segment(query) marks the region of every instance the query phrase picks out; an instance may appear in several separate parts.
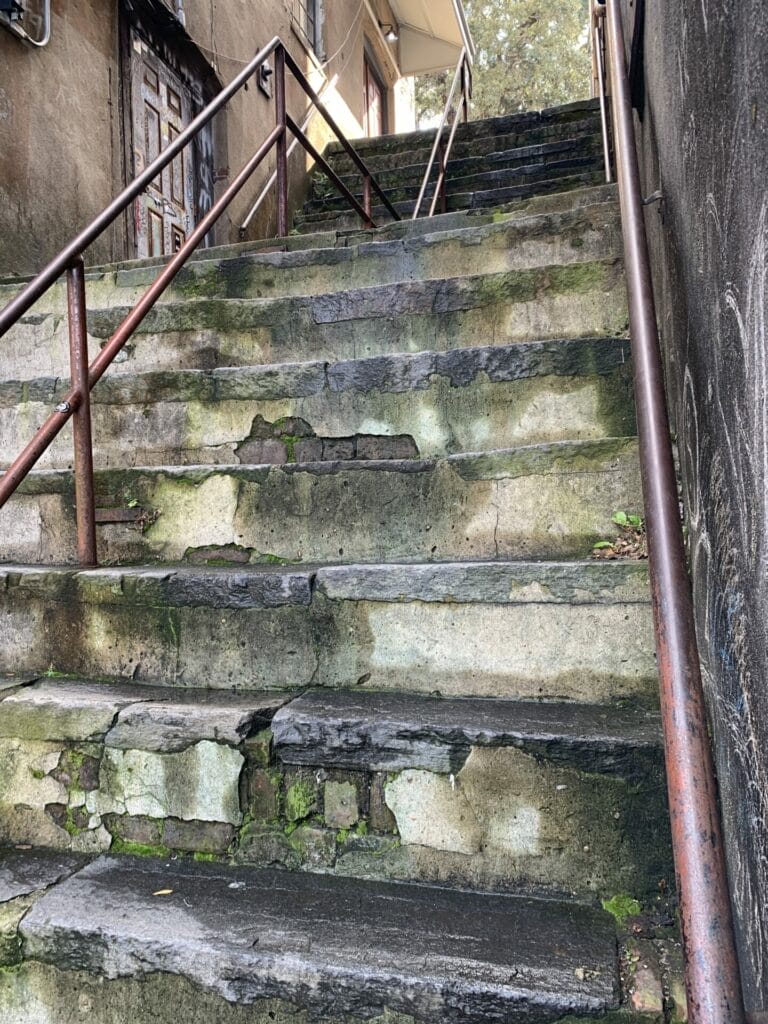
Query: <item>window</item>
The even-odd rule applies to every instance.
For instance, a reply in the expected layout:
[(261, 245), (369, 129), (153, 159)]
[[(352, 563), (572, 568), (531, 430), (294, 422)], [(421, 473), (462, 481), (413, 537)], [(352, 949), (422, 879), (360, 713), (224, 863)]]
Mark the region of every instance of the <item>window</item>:
[(305, 40), (314, 51), (319, 53), (320, 49), (319, 26), (320, 22), (319, 13), (319, 0), (294, 0), (294, 17)]

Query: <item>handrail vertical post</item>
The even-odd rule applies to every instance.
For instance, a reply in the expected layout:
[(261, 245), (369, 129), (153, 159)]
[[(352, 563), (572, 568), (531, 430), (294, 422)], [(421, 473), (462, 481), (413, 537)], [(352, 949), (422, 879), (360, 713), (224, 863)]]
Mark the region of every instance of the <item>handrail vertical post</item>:
[(438, 181), (440, 208), (443, 214), (447, 212), (447, 200), (446, 183), (447, 169), (445, 145), (441, 136), (439, 148)]
[(74, 459), (75, 491), (78, 557), (81, 567), (94, 567), (97, 563), (93, 467), (88, 350), (87, 346), (85, 276), (83, 258), (78, 256), (67, 269), (67, 293), (71, 386), (78, 389), (80, 393), (79, 401), (73, 413)]
[(463, 120), (465, 124), (468, 122), (469, 114), (469, 79), (467, 58), (465, 54), (462, 64), (462, 86), (463, 108)]
[(365, 211), (366, 217), (364, 221), (364, 229), (370, 229), (373, 227), (372, 210), (371, 175), (365, 175), (363, 181), (363, 206)]
[(686, 971), (689, 1024), (743, 1024), (745, 1019), (709, 731), (696, 640), (693, 607), (681, 527), (676, 476), (671, 446), (662, 365), (643, 210), (619, 0), (606, 0), (607, 41), (616, 162), (625, 257), (643, 495), (647, 522), (652, 602), (655, 626), (671, 828)]
[(289, 225), (288, 206), (287, 114), (286, 93), (286, 72), (285, 51), (281, 43), (275, 51), (275, 102), (276, 124), (283, 129), (276, 145), (277, 201), (277, 237), (288, 236)]

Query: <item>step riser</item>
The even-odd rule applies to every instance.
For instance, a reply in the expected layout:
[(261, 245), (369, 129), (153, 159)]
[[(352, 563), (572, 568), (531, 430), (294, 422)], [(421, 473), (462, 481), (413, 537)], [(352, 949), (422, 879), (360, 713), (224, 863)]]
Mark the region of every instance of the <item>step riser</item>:
[[(239, 595), (236, 576), (216, 583), (189, 590), (170, 569), (125, 577), (121, 570), (54, 574), (6, 570), (0, 643), (0, 671), (9, 674), (52, 671), (85, 678), (121, 679), (169, 685), (256, 689), (302, 687), (318, 676), (326, 685), (461, 695), (521, 698), (561, 698), (598, 703), (622, 697), (653, 697), (656, 689), (652, 626), (644, 570), (630, 567), (639, 582), (617, 587), (611, 582), (585, 605), (583, 582), (554, 597), (536, 583), (499, 583), (497, 591), (484, 597), (467, 584), (443, 597), (425, 598), (421, 585), (409, 599), (405, 582), (371, 600), (371, 589), (385, 568), (354, 572), (352, 584), (343, 569), (318, 571), (315, 593), (305, 573), (290, 574), (304, 588), (288, 602), (281, 590), (268, 601)], [(593, 575), (604, 567), (592, 564)]]
[[(622, 264), (617, 261), (519, 271), (483, 278), (419, 282), (343, 294), (259, 302), (236, 300), (203, 300), (193, 305), (156, 307), (136, 332), (116, 367), (119, 372), (164, 369), (208, 368), (318, 359), (347, 359), (401, 352), (440, 351), (477, 345), (500, 344), (568, 337), (623, 336), (627, 327), (626, 300)], [(26, 376), (57, 376), (68, 363), (64, 323), (47, 316), (40, 324), (19, 324), (0, 352), (0, 375), (13, 380), (20, 365), (27, 365)], [(90, 329), (104, 339), (120, 322), (120, 311), (90, 313)], [(101, 341), (92, 339), (91, 352), (96, 351)]]
[[(298, 378), (292, 366), (272, 379), (251, 370), (253, 386), (231, 374), (134, 378), (107, 377), (93, 393), (92, 416), (96, 468), (165, 465), (282, 463), (292, 461), (327, 461), (343, 453), (358, 458), (403, 457), (404, 445), (415, 457), (429, 458), (490, 448), (504, 448), (566, 440), (591, 440), (634, 435), (635, 429), (628, 343), (620, 340), (566, 342), (397, 357), (360, 363), (312, 364)], [(9, 457), (20, 450), (45, 419), (67, 385), (39, 381), (38, 400), (0, 407), (0, 449)], [(73, 463), (71, 433), (67, 428), (36, 465), (41, 469), (70, 469)], [(301, 430), (312, 435), (297, 452), (295, 437)], [(24, 394), (21, 386), (5, 391), (8, 403)], [(306, 397), (281, 397), (294, 391)]]
[[(262, 866), (278, 862), (290, 868), (319, 868), (357, 877), (428, 882), (489, 891), (517, 891), (528, 886), (580, 897), (610, 892), (656, 893), (659, 880), (672, 877), (669, 841), (659, 810), (664, 798), (664, 777), (659, 767), (647, 774), (641, 786), (619, 779), (584, 773), (514, 749), (472, 748), (463, 767), (450, 774), (413, 769), (386, 773), (365, 773), (321, 768), (284, 766), (254, 774), (253, 785), (260, 799), (253, 805), (254, 822), (244, 833), (237, 861)], [(294, 824), (281, 808), (278, 796), (298, 786), (308, 793), (314, 813), (326, 816), (295, 844), (284, 836)], [(317, 776), (329, 780), (317, 786)]]
[[(449, 181), (479, 173), (486, 173), (495, 169), (509, 169), (526, 166), (536, 162), (550, 163), (576, 156), (593, 155), (599, 157), (602, 153), (602, 137), (598, 134), (576, 139), (567, 139), (537, 146), (524, 147), (501, 152), (497, 151), (479, 156), (475, 153), (463, 158), (452, 158), (448, 165), (448, 177)], [(401, 161), (397, 165), (376, 173), (376, 178), (380, 186), (387, 189), (410, 185), (421, 186), (426, 169), (426, 161), (421, 161), (409, 166)], [(321, 198), (334, 194), (334, 187), (323, 171), (315, 171), (312, 178), (312, 198)], [(343, 176), (344, 183), (354, 192), (359, 188), (360, 176), (356, 169)], [(437, 179), (438, 170), (434, 169), (431, 176), (433, 182)]]
[(234, 858), (240, 863), (327, 871), (367, 878), (392, 878), (444, 883), (496, 891), (515, 891), (527, 885), (580, 896), (632, 890), (636, 895), (655, 892), (659, 879), (670, 875), (669, 842), (657, 819), (665, 782), (658, 758), (637, 757), (643, 781), (581, 770), (554, 744), (545, 752), (507, 747), (473, 747), (454, 758), (452, 773), (410, 768), (392, 772), (344, 770), (326, 766), (291, 766), (272, 750), (269, 730), (254, 728), (251, 740), (213, 736), (180, 742), (173, 712), (162, 711), (165, 693), (157, 705), (140, 704), (141, 693), (111, 706), (107, 688), (98, 714), (54, 713), (34, 704), (20, 710), (6, 698), (0, 743), (0, 842), (90, 853), (126, 846)]
[[(327, 563), (356, 561), (587, 557), (596, 542), (615, 533), (610, 516), (617, 510), (637, 511), (643, 507), (635, 441), (606, 441), (453, 457), (433, 463), (420, 461), (264, 467), (227, 471), (191, 469), (187, 471), (101, 471), (95, 479), (97, 509), (140, 510), (142, 517), (136, 524), (103, 524), (98, 528), (100, 563), (108, 565), (129, 562), (188, 561), (232, 547), (255, 563), (270, 558), (292, 563)], [(30, 477), (6, 507), (0, 557), (3, 561), (51, 564), (76, 562), (73, 476), (64, 473)]]

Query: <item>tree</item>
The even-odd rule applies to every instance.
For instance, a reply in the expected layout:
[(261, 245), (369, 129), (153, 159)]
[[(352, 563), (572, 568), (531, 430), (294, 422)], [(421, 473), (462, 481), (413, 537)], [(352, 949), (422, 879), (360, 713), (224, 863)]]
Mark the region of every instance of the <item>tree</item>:
[[(550, 0), (549, 4), (537, 0), (464, 0), (467, 18), (476, 47), (472, 117), (478, 119), (566, 103), (588, 96), (591, 70), (588, 43), (588, 0)], [(416, 84), (417, 117), (421, 125), (441, 115), (453, 75), (451, 71), (420, 78)]]

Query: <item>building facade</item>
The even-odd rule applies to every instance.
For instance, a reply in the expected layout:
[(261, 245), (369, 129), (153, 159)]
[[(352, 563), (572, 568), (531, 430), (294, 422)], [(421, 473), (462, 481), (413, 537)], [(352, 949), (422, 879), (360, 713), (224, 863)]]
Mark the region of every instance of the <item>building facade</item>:
[[(103, 208), (215, 96), (270, 39), (279, 34), (349, 138), (406, 130), (414, 126), (412, 74), (455, 63), (460, 51), (458, 7), (448, 0), (449, 17), (418, 0), (121, 0), (10, 0), (0, 6), (0, 231), (0, 275), (26, 274), (38, 269)], [(265, 137), (275, 121), (272, 85), (267, 75), (241, 91), (134, 206), (131, 216), (119, 219), (88, 253), (90, 263), (172, 252)], [(271, 168), (265, 165), (235, 201), (211, 242), (235, 241), (245, 220), (249, 237), (274, 230), (274, 196), (269, 196), (248, 220), (248, 215)], [(306, 181), (307, 160), (297, 148), (292, 158), (291, 179), (295, 202), (300, 201)], [(307, 98), (293, 81), (288, 82), (288, 111), (301, 124), (307, 113)], [(331, 137), (317, 116), (308, 130), (320, 148)]]

